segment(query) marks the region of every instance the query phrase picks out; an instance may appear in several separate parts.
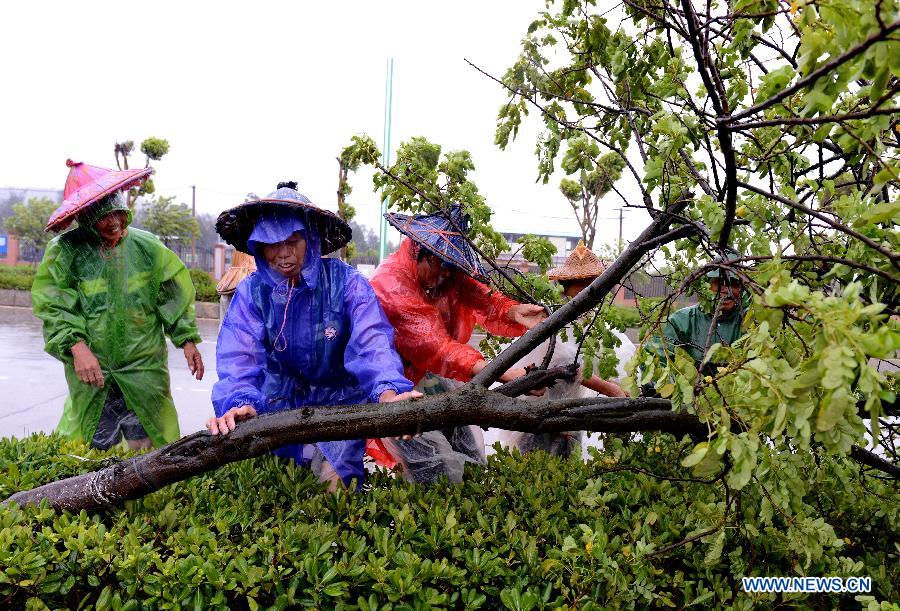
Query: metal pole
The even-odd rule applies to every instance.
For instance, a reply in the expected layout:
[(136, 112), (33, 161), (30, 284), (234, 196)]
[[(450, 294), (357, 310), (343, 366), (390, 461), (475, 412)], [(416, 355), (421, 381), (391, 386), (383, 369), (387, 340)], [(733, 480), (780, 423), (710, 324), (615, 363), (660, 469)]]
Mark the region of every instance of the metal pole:
[[(392, 99), (393, 69), (394, 63), (393, 58), (389, 58), (387, 62), (384, 119), (382, 162), (385, 167), (390, 167), (392, 115)], [(388, 211), (389, 201), (386, 197), (381, 204), (380, 208), (379, 223), (379, 263), (384, 260), (386, 255), (387, 233), (387, 222), (383, 215)]]
[(623, 220), (624, 208), (618, 208), (619, 212), (619, 229), (618, 242), (618, 246), (621, 250), (623, 231)]
[[(196, 238), (192, 238), (191, 251), (191, 263), (193, 267), (197, 267), (196, 250)], [(192, 184), (192, 218), (196, 218), (196, 186)]]

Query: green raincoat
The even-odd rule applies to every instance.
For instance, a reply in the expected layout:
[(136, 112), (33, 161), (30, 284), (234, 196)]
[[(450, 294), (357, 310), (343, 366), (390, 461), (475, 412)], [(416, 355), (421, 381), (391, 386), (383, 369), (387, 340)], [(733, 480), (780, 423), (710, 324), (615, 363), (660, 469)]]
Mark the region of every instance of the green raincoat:
[[(657, 336), (648, 344), (661, 358), (666, 359), (666, 350), (671, 355), (675, 347), (680, 347), (687, 351), (698, 365), (702, 360), (713, 315), (706, 312), (701, 305), (694, 305), (671, 313), (663, 331), (663, 341)], [(739, 307), (727, 314), (720, 314), (717, 327), (709, 344), (719, 343), (729, 346), (741, 336), (741, 325), (744, 308)]]
[[(127, 234), (113, 250), (101, 252), (99, 234), (89, 225), (61, 234), (49, 243), (32, 287), (34, 314), (42, 320), (46, 352), (64, 362), (69, 394), (57, 430), (59, 434), (91, 442), (98, 424), (111, 382), (116, 382), (123, 394), (127, 407), (136, 413), (153, 444), (157, 446), (176, 440), (179, 436), (177, 416), (171, 395), (165, 334), (180, 348), (187, 341), (200, 342), (194, 311), (195, 290), (188, 271), (178, 257), (150, 233), (129, 227)], [(70, 348), (83, 339), (99, 361), (105, 381), (103, 389), (79, 381)]]

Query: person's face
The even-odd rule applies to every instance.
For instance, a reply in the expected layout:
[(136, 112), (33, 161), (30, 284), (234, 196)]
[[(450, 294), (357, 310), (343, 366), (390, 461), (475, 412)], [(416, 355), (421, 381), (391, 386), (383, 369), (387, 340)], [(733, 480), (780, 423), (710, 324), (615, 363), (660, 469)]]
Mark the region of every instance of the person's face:
[(741, 284), (735, 280), (728, 282), (721, 282), (720, 278), (712, 278), (710, 281), (710, 288), (713, 293), (718, 293), (721, 304), (722, 311), (726, 312), (730, 312), (736, 308), (740, 304)]
[(105, 215), (95, 222), (94, 227), (103, 240), (108, 244), (117, 244), (124, 235), (127, 225), (127, 213), (123, 211), (113, 211)]
[(298, 230), (282, 242), (262, 245), (263, 256), (270, 268), (287, 278), (292, 278), (298, 276), (304, 262), (307, 248), (307, 242)]
[(441, 287), (453, 276), (453, 269), (443, 266), (441, 260), (432, 254), (426, 254), (417, 261), (417, 277), (421, 287), (429, 298), (435, 298)]
[(593, 279), (576, 279), (578, 280), (565, 281), (563, 284), (563, 292), (566, 297), (573, 298), (590, 285)]

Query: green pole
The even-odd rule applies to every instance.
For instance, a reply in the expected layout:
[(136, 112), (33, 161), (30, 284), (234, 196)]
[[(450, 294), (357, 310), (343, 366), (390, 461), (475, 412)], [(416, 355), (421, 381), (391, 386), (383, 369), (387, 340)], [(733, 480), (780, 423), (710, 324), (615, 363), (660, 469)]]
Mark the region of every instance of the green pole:
[[(385, 168), (390, 168), (392, 114), (392, 90), (394, 66), (393, 58), (389, 58), (387, 63), (384, 116), (382, 162)], [(380, 208), (379, 223), (379, 262), (383, 261), (386, 255), (387, 235), (387, 222), (384, 216), (388, 209), (390, 203), (387, 198), (383, 198)]]

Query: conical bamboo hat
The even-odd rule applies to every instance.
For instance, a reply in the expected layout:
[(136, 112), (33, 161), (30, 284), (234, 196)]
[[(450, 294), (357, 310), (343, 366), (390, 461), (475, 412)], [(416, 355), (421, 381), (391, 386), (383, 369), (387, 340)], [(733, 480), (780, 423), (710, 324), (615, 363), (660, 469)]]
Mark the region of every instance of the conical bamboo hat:
[(548, 279), (555, 281), (564, 281), (595, 278), (601, 275), (605, 270), (605, 266), (593, 252), (585, 247), (584, 243), (580, 240), (577, 246), (572, 252), (564, 265), (553, 269), (548, 272)]

